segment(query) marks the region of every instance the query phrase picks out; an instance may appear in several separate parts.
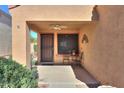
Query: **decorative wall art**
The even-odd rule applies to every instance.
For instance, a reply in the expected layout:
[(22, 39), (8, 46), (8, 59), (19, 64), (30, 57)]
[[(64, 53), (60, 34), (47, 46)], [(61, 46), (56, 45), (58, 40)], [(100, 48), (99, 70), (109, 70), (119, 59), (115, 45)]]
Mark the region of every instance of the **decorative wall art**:
[(82, 43), (88, 43), (89, 42), (88, 38), (86, 34), (84, 34), (82, 39)]

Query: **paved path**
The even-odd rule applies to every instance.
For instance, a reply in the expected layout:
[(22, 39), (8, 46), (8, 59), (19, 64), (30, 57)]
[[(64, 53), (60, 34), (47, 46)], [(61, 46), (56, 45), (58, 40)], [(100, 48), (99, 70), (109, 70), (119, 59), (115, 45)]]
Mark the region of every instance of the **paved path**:
[(83, 88), (81, 87), (86, 88), (87, 86), (87, 85), (79, 80), (77, 80), (71, 66), (57, 66), (51, 65), (53, 66), (48, 66), (44, 65), (46, 66), (37, 66), (38, 71), (39, 75), (39, 87), (43, 87), (56, 88), (80, 88), (78, 87)]

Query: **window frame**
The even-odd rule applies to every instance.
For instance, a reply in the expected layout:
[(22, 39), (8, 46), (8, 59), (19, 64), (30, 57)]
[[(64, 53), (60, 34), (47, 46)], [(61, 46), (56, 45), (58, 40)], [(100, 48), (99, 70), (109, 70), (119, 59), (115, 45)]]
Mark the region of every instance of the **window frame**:
[[(60, 47), (59, 43), (60, 44), (59, 36), (62, 36), (63, 35), (63, 38), (65, 34), (65, 36), (66, 38), (66, 35), (69, 35), (71, 39), (73, 36), (77, 37), (76, 40), (77, 38), (76, 42), (77, 40), (76, 45), (76, 53), (78, 56), (79, 52), (79, 34), (77, 33), (70, 34), (66, 34), (64, 32), (64, 34), (57, 34), (57, 40), (58, 50), (58, 54), (61, 55), (68, 54), (73, 54), (71, 53), (72, 51), (71, 49), (71, 52), (69, 53), (70, 52), (66, 53), (68, 52), (62, 52), (62, 50), (60, 51), (59, 47), (60, 49), (59, 45)], [(72, 37), (71, 38), (71, 36), (72, 36)], [(71, 45), (72, 45), (72, 44), (71, 43)]]

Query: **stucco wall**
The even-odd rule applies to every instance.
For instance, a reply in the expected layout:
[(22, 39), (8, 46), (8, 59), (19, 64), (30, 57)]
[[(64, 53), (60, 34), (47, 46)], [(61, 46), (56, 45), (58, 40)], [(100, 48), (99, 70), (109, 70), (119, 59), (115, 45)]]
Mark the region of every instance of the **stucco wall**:
[(91, 21), (92, 11), (92, 7), (94, 6), (20, 6), (16, 8), (10, 10), (11, 16), (12, 14), (12, 53), (13, 59), (17, 61), (22, 64), (27, 65), (25, 64), (29, 64), (25, 62), (28, 60), (29, 60), (30, 51), (27, 51), (29, 46), (29, 42), (28, 38), (29, 38), (28, 32), (26, 32), (26, 27), (27, 29), (26, 22), (27, 21)]
[(84, 61), (82, 65), (98, 80), (101, 81), (102, 84), (106, 84), (118, 87), (124, 87), (124, 56), (124, 50), (123, 52), (124, 44), (124, 6), (98, 6), (98, 10), (100, 17), (99, 21), (95, 26), (91, 25), (90, 25), (83, 27), (82, 28), (80, 33), (83, 35), (84, 33), (87, 34), (87, 35), (89, 39), (89, 43), (85, 44), (82, 44), (82, 46), (84, 53)]
[(11, 25), (11, 16), (7, 14), (0, 10), (0, 56), (7, 56), (11, 55), (11, 51), (12, 49), (11, 44), (12, 46), (11, 42), (12, 44), (11, 38), (12, 38), (11, 34), (12, 36)]
[[(98, 6), (97, 8), (98, 10), (100, 19), (99, 20), (96, 24), (89, 24), (84, 26), (83, 25), (81, 30), (80, 31), (80, 37), (81, 39), (83, 35), (85, 33), (88, 35), (89, 43), (85, 44), (82, 44), (80, 39), (80, 45), (81, 43), (80, 49), (85, 52), (84, 53), (84, 61), (82, 61), (82, 65), (98, 80), (103, 84), (107, 84), (118, 87), (124, 87), (124, 78), (123, 80), (124, 74), (124, 56), (123, 58), (124, 52), (123, 50), (124, 46), (124, 30), (124, 6)], [(12, 32), (12, 45), (13, 49), (12, 50), (13, 58), (22, 64), (26, 64), (27, 59), (30, 59), (26, 56), (29, 56), (28, 45), (27, 40), (28, 42), (27, 35), (28, 37), (26, 30), (26, 21), (76, 21), (80, 21), (91, 20), (84, 16), (85, 14), (87, 15), (92, 12), (90, 8), (87, 8), (90, 10), (83, 11), (84, 7), (83, 6), (79, 6), (73, 7), (74, 6), (67, 7), (63, 6), (59, 7), (55, 6), (56, 7), (46, 6), (48, 7), (42, 6), (34, 6), (36, 7), (28, 6), (21, 6), (11, 10), (12, 16), (12, 25), (13, 23)], [(85, 12), (88, 11), (90, 12)]]

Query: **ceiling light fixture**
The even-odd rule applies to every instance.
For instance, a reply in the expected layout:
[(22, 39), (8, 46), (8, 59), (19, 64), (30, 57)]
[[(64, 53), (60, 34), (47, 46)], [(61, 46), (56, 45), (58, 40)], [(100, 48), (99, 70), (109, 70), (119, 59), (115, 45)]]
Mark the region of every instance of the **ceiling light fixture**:
[(66, 28), (68, 27), (60, 24), (50, 24), (50, 28), (56, 30), (61, 30)]

